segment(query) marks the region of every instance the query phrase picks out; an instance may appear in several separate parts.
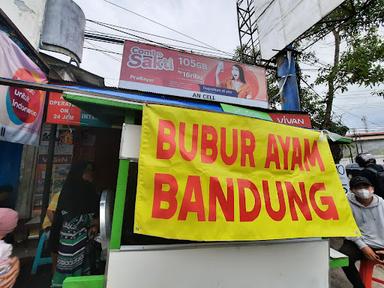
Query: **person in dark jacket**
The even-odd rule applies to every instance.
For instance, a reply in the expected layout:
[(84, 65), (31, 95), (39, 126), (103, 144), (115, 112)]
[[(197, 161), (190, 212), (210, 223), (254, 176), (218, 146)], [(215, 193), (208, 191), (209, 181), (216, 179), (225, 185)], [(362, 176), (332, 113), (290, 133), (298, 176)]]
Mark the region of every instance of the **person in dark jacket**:
[(50, 241), (51, 250), (55, 267), (55, 272), (52, 279), (52, 287), (62, 287), (62, 284), (66, 277), (73, 276), (90, 275), (89, 253), (88, 248), (89, 235), (97, 231), (99, 200), (93, 184), (93, 164), (85, 162), (72, 165), (71, 169), (64, 184), (60, 195), (51, 230)]
[(355, 176), (361, 176), (367, 178), (373, 185), (375, 189), (375, 194), (383, 198), (384, 198), (384, 194), (383, 187), (379, 184), (380, 178), (379, 180), (378, 172), (382, 172), (384, 171), (384, 167), (383, 166), (376, 163), (376, 159), (371, 154), (367, 153), (362, 153), (358, 155), (355, 157), (356, 164), (357, 162), (362, 169), (357, 171), (354, 175)]

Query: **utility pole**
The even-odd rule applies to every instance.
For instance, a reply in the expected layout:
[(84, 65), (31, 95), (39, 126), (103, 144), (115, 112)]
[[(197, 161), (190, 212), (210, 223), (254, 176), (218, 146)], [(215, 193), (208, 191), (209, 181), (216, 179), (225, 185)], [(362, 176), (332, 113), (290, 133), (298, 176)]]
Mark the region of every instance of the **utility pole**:
[(300, 111), (300, 103), (296, 71), (295, 52), (291, 45), (290, 45), (280, 53), (277, 57), (277, 67), (278, 65), (277, 74), (279, 79), (280, 91), (282, 91), (281, 99), (282, 109), (290, 111)]

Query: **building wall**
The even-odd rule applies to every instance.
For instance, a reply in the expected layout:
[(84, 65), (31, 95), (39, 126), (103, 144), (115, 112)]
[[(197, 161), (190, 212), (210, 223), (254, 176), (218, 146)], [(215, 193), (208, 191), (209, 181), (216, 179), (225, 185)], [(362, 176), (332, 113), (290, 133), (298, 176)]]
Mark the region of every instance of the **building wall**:
[[(384, 136), (383, 139), (370, 139), (372, 140), (359, 139), (355, 141), (351, 144), (349, 146), (351, 150), (353, 158), (359, 153), (363, 152), (366, 153), (372, 154), (375, 158), (378, 164), (384, 165)], [(345, 164), (351, 163), (350, 156), (350, 151), (347, 145), (346, 144), (343, 150), (343, 159), (342, 163)]]
[(34, 47), (37, 51), (39, 44), (40, 38), (40, 34), (42, 29), (45, 6), (46, 0), (2, 0), (0, 6), (0, 7), (13, 22)]

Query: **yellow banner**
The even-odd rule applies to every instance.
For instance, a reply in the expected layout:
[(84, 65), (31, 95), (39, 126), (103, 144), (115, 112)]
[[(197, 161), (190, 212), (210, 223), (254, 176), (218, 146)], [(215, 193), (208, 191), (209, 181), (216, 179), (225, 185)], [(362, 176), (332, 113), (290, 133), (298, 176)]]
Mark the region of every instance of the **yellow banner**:
[(326, 139), (317, 132), (239, 116), (162, 106), (151, 105), (144, 108), (143, 117), (135, 216), (135, 233), (178, 239), (205, 241), (260, 240), (311, 237), (354, 236), (360, 235), (338, 176)]

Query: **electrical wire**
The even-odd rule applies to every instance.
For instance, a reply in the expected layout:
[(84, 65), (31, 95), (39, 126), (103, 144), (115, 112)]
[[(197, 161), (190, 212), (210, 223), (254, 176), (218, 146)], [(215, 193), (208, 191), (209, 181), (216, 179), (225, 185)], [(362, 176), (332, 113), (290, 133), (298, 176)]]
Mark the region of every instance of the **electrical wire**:
[(109, 50), (100, 49), (96, 48), (88, 47), (85, 46), (82, 48), (86, 49), (100, 52), (105, 53), (113, 54), (122, 56), (122, 53), (116, 52)]
[[(112, 25), (113, 27), (105, 27), (116, 31), (125, 34), (132, 35), (129, 37), (124, 36), (124, 38), (119, 35), (108, 33), (102, 32), (98, 30), (88, 27), (89, 30), (85, 30), (86, 34), (85, 37), (90, 40), (95, 41), (103, 42), (113, 44), (122, 45), (126, 39), (130, 40), (137, 41), (135, 34), (125, 32), (118, 29), (114, 28), (115, 27), (120, 27), (122, 26)], [(228, 58), (218, 54), (214, 54), (212, 51), (219, 52), (213, 49), (206, 50), (194, 48), (178, 45), (171, 44), (167, 44), (156, 42), (157, 43), (168, 48), (172, 48), (192, 53), (199, 52), (197, 53), (205, 56), (212, 57), (233, 61), (233, 56), (232, 58)], [(108, 26), (111, 24), (100, 22), (100, 26)], [(97, 37), (109, 38), (109, 36), (110, 40), (106, 39), (101, 39)], [(180, 41), (178, 42), (185, 43), (189, 42)], [(142, 37), (138, 38), (143, 41)], [(116, 43), (116, 41), (120, 42), (122, 43)], [(98, 22), (97, 20), (93, 22)], [(195, 46), (201, 46), (197, 45)]]
[[(345, 113), (357, 118), (361, 119), (361, 116), (360, 116), (356, 114), (352, 113), (349, 111), (345, 109), (333, 104), (333, 107), (337, 107), (336, 108), (341, 110)], [(301, 77), (299, 79), (305, 83), (315, 94), (321, 98), (325, 98), (322, 96), (316, 91), (313, 88), (306, 80)], [(366, 121), (370, 123), (378, 127), (383, 127), (383, 124), (379, 124), (369, 120)]]
[(111, 1), (105, 0), (103, 1), (106, 2), (125, 11), (133, 14), (137, 16), (147, 20), (160, 26), (167, 29), (172, 31), (178, 34), (195, 41), (206, 46), (221, 52), (228, 55), (228, 56), (232, 56), (232, 54), (225, 51), (219, 49), (215, 47), (197, 39), (184, 33), (177, 30), (161, 23), (150, 18), (133, 11), (117, 4)]
[[(100, 52), (112, 59), (114, 59), (116, 61), (121, 62), (121, 60), (103, 51), (97, 51), (99, 52)], [(92, 49), (96, 51), (95, 49), (101, 50), (103, 49), (100, 49), (101, 47), (86, 40), (84, 41), (95, 48), (94, 49)]]
[[(167, 48), (171, 48), (173, 47), (166, 44), (156, 41), (140, 36), (124, 31), (113, 27), (109, 27), (108, 25), (100, 24), (98, 25), (100, 25), (110, 29), (121, 33), (126, 34), (130, 36), (135, 37), (141, 40), (142, 40), (162, 46)], [(103, 0), (105, 1), (107, 0)]]
[[(85, 37), (90, 40), (103, 42), (122, 45), (124, 41), (125, 39), (137, 41), (137, 39), (133, 37), (127, 37), (123, 38), (118, 35), (114, 34), (104, 33), (94, 30), (92, 30), (96, 32), (91, 32), (87, 30), (84, 31), (89, 33)], [(167, 45), (171, 48), (175, 48), (190, 52), (198, 52), (208, 56), (213, 57), (224, 58), (230, 60), (234, 60), (231, 58), (223, 57), (223, 55), (216, 54), (211, 50), (206, 50), (188, 47), (186, 46), (176, 45), (170, 44), (172, 45)], [(106, 39), (97, 39), (97, 36), (105, 37), (109, 37), (111, 41), (109, 41)], [(112, 40), (121, 41), (122, 43), (116, 43)], [(167, 44), (163, 44), (163, 46), (165, 45)]]
[[(122, 26), (111, 24), (99, 21), (88, 19), (85, 20), (92, 23), (93, 23), (97, 25), (103, 24), (103, 26), (107, 25), (114, 28), (117, 28), (126, 30), (151, 36), (164, 39), (169, 40), (176, 42), (193, 46), (210, 50), (217, 51), (217, 49), (209, 48), (211, 47), (195, 44), (193, 43), (180, 40), (155, 34), (146, 32), (140, 30), (132, 29)], [(222, 52), (218, 51), (218, 52), (223, 53), (225, 52)]]

